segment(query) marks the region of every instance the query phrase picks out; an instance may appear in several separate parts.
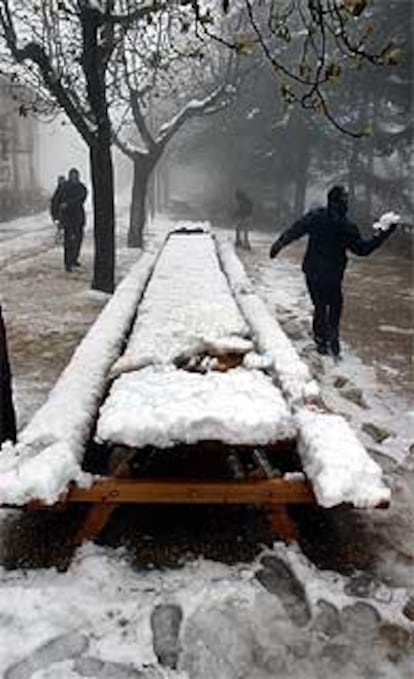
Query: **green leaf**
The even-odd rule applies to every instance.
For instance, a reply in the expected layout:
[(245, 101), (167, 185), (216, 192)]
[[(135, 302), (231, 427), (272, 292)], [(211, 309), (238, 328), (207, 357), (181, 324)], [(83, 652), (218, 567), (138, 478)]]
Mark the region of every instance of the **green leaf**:
[(367, 4), (367, 0), (343, 0), (343, 6), (346, 11), (354, 16), (360, 16), (366, 8)]
[(303, 78), (309, 78), (311, 71), (311, 70), (308, 64), (304, 62), (301, 62), (299, 65), (299, 75)]
[(296, 97), (294, 93), (290, 84), (285, 82), (283, 82), (280, 88), (281, 96), (285, 103), (289, 104), (294, 102), (296, 99)]
[(396, 66), (402, 63), (404, 59), (404, 53), (402, 49), (397, 47), (391, 47), (384, 53), (381, 60), (384, 64), (392, 66)]
[(335, 63), (330, 63), (327, 67), (325, 71), (325, 77), (329, 80), (337, 80), (340, 78), (341, 74), (341, 69), (340, 65)]
[(235, 49), (237, 54), (241, 56), (248, 56), (252, 55), (253, 51), (251, 44), (241, 41), (237, 41), (235, 44)]

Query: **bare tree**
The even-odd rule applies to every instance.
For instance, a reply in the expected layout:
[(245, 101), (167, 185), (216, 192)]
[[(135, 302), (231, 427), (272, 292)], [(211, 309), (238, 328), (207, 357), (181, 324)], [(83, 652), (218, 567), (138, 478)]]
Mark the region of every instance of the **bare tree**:
[(107, 90), (108, 84), (108, 67), (117, 43), (129, 25), (150, 16), (157, 11), (157, 3), (135, 2), (130, 0), (31, 0), (0, 0), (0, 45), (3, 49), (2, 70), (15, 79), (21, 79), (36, 95), (33, 102), (26, 104), (45, 110), (56, 108), (63, 110), (89, 148), (93, 193), (95, 252), (94, 273), (92, 287), (107, 292), (113, 292), (115, 259), (114, 236), (114, 200), (111, 146), (112, 136)]
[[(289, 108), (298, 105), (307, 110), (321, 114), (339, 131), (356, 138), (365, 136), (367, 132), (350, 123), (332, 104), (332, 99), (345, 71), (360, 69), (365, 63), (381, 67), (398, 65), (403, 57), (402, 51), (394, 35), (385, 40), (381, 31), (377, 31), (375, 14), (372, 0), (264, 0), (257, 2), (250, 0), (220, 0), (213, 12), (197, 0), (192, 0), (196, 24), (196, 31), (200, 38), (207, 41), (212, 39), (242, 55), (250, 56), (260, 51), (270, 65), (279, 85), (281, 96)], [(235, 14), (244, 17), (243, 30), (235, 31), (228, 28), (219, 13), (219, 6), (231, 22)]]
[(124, 105), (124, 110), (119, 112), (120, 122), (115, 132), (114, 140), (118, 147), (133, 162), (133, 178), (128, 243), (129, 247), (142, 247), (146, 212), (147, 191), (151, 175), (170, 141), (187, 122), (197, 116), (213, 114), (221, 110), (230, 103), (236, 91), (235, 84), (239, 79), (238, 59), (226, 49), (211, 42), (205, 46), (192, 32), (192, 10), (169, 8), (160, 13), (152, 23), (151, 30), (138, 25), (124, 34), (123, 41), (118, 45), (117, 57), (113, 62), (114, 100)]

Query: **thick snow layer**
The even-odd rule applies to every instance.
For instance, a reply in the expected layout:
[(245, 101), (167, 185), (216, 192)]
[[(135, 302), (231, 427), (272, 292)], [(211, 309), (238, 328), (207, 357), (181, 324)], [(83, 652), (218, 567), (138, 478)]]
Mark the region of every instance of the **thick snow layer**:
[(266, 355), (271, 363), (276, 377), (280, 384), (283, 392), (293, 407), (319, 395), (319, 389), (317, 384), (312, 378), (309, 370), (276, 320), (271, 314), (264, 303), (255, 293), (253, 287), (246, 274), (242, 264), (236, 255), (232, 245), (227, 242), (221, 242), (218, 246), (219, 256), (230, 285), (241, 310), (253, 333), (254, 338), (262, 354)]
[[(361, 606), (361, 600), (345, 592), (352, 579), (331, 571), (319, 571), (294, 545), (288, 548), (278, 542), (265, 556), (282, 560), (304, 587), (313, 619), (305, 630), (292, 622), (286, 611), (301, 604), (288, 579), (285, 598), (269, 594), (257, 580), (254, 573), (261, 568), (261, 563), (228, 565), (203, 559), (187, 562), (179, 569), (156, 569), (140, 570), (125, 552), (88, 544), (79, 549), (66, 573), (51, 569), (14, 570), (1, 572), (0, 605), (0, 676), (13, 678), (58, 679), (144, 677), (230, 679), (245, 677), (257, 679), (327, 677), (334, 675), (339, 679), (367, 676), (368, 660), (373, 659), (370, 676), (407, 677), (395, 663), (395, 653), (404, 654), (404, 629), (410, 629), (401, 612), (407, 598), (406, 589), (382, 587), (383, 601), (372, 597), (365, 599), (365, 606), (378, 611), (378, 620), (370, 635), (363, 607), (354, 625), (345, 624), (350, 607)], [(179, 639), (182, 650), (179, 670), (172, 672), (158, 665), (151, 630), (151, 615), (159, 604), (180, 606), (184, 614)], [(344, 673), (328, 663), (333, 654), (332, 649), (350, 656), (359, 655), (359, 665), (346, 665)], [(340, 621), (340, 630), (320, 628), (321, 599), (337, 615), (329, 616), (327, 622)], [(380, 634), (387, 626), (394, 635), (395, 644), (389, 665), (384, 659), (387, 648)], [(181, 666), (191, 653), (193, 658), (191, 675)], [(370, 654), (365, 650), (371, 641)]]
[(169, 364), (178, 358), (192, 355), (218, 344), (219, 351), (224, 339), (228, 350), (240, 351), (240, 338), (248, 336), (248, 330), (230, 290), (225, 276), (220, 268), (213, 239), (208, 233), (194, 233), (190, 235), (172, 234), (167, 240), (156, 265), (156, 273), (150, 281), (139, 309), (139, 313), (125, 352), (113, 367), (112, 376), (152, 364)]
[(125, 374), (116, 379), (107, 398), (101, 408), (97, 428), (97, 440), (137, 447), (151, 445), (161, 448), (171, 447), (178, 442), (192, 444), (200, 441), (215, 440), (230, 444), (264, 445), (283, 439), (294, 438), (295, 432), (292, 416), (280, 392), (273, 384), (271, 379), (259, 371), (237, 368), (224, 373), (212, 371), (204, 375), (168, 367), (151, 367)]
[(379, 219), (379, 220), (374, 223), (372, 227), (374, 231), (388, 231), (392, 224), (398, 224), (401, 220), (401, 216), (391, 211), (383, 214)]
[(2, 446), (0, 458), (0, 503), (21, 505), (32, 499), (38, 499), (50, 504), (56, 501), (71, 480), (85, 484), (89, 478), (80, 469), (85, 444), (95, 420), (97, 410), (105, 388), (109, 369), (120, 352), (124, 338), (133, 320), (137, 305), (154, 265), (154, 255), (144, 254), (123, 281), (81, 343), (44, 404), (21, 433), (15, 446), (7, 443)]
[(299, 432), (298, 450), (304, 470), (312, 484), (318, 503), (325, 507), (330, 507), (343, 503), (349, 503), (359, 508), (373, 507), (390, 500), (390, 491), (382, 482), (382, 471), (378, 464), (369, 456), (344, 418), (336, 414), (316, 412), (303, 408), (296, 415)]

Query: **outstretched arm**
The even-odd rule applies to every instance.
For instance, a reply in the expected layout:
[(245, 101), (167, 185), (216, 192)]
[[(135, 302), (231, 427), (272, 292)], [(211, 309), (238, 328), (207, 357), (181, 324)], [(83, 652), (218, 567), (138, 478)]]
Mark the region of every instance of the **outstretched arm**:
[(280, 251), (284, 247), (308, 233), (308, 229), (310, 221), (309, 215), (306, 215), (294, 223), (291, 227), (284, 231), (272, 245), (270, 251), (270, 257), (274, 258)]
[(365, 240), (361, 235), (358, 228), (353, 224), (350, 225), (347, 241), (347, 246), (350, 251), (359, 256), (367, 256), (379, 247), (394, 232), (397, 227), (397, 223), (391, 225), (387, 230), (377, 232), (375, 235)]

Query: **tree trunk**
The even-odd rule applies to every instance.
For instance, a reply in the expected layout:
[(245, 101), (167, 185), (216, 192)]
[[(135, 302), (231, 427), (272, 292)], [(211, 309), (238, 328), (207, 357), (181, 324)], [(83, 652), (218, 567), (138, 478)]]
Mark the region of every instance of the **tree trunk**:
[(14, 442), (16, 441), (16, 421), (12, 395), (12, 391), (11, 374), (8, 356), (6, 333), (2, 316), (2, 310), (0, 305), (0, 444), (7, 440)]
[(112, 293), (114, 289), (115, 249), (114, 187), (112, 159), (109, 136), (105, 135), (103, 139), (99, 139), (90, 149), (90, 158), (93, 193), (94, 221), (95, 254), (94, 263), (94, 273), (92, 288), (101, 291)]
[(146, 218), (146, 201), (148, 185), (151, 172), (150, 166), (140, 160), (134, 160), (134, 166), (132, 192), (130, 211), (130, 222), (128, 236), (128, 247), (143, 248), (143, 235)]

